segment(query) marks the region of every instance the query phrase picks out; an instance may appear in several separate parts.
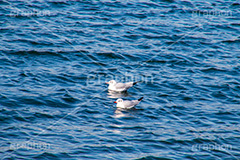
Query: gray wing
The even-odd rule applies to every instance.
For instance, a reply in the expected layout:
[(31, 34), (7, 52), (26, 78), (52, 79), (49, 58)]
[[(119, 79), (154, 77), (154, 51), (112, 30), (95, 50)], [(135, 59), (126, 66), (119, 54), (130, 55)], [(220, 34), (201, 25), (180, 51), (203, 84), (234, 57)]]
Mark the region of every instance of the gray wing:
[(116, 89), (121, 89), (126, 88), (126, 84), (122, 83), (118, 83), (115, 85)]
[(139, 102), (137, 100), (131, 101), (125, 100), (124, 102), (124, 106), (127, 108), (131, 108), (138, 104)]
[(122, 89), (123, 88), (127, 89), (133, 86), (133, 82), (129, 82), (127, 83), (118, 83), (115, 85), (116, 89)]

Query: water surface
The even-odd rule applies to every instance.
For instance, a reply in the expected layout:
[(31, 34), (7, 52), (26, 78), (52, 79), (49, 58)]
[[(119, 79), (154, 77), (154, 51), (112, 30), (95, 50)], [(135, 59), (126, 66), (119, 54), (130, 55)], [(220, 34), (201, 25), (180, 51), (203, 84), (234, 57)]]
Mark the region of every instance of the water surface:
[[(0, 122), (0, 155), (1, 159), (117, 159), (166, 159), (170, 160), (195, 159), (231, 159), (236, 160), (240, 158), (240, 122), (240, 25), (239, 2), (227, 0), (193, 1), (169, 0), (92, 1), (67, 1), (63, 0), (35, 1), (9, 1), (1, 0), (0, 5)], [(133, 87), (125, 94), (112, 94), (108, 92), (105, 82), (114, 79), (124, 82), (132, 80), (142, 82)], [(134, 110), (126, 111), (119, 111), (113, 102), (119, 97), (126, 99), (137, 99), (144, 96), (143, 100)]]

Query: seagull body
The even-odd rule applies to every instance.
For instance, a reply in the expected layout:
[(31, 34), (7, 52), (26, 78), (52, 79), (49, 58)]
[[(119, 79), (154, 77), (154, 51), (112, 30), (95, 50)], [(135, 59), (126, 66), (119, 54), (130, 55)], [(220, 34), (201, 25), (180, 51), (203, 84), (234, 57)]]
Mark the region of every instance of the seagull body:
[(126, 109), (130, 109), (134, 107), (138, 104), (140, 103), (140, 102), (143, 98), (142, 96), (141, 98), (137, 100), (133, 100), (131, 101), (127, 100), (123, 101), (122, 99), (118, 99), (113, 103), (117, 103), (117, 108)]
[(113, 91), (120, 92), (127, 91), (130, 87), (134, 86), (137, 82), (133, 82), (123, 83), (118, 83), (114, 80), (112, 80), (108, 82), (105, 83), (109, 84), (108, 89)]

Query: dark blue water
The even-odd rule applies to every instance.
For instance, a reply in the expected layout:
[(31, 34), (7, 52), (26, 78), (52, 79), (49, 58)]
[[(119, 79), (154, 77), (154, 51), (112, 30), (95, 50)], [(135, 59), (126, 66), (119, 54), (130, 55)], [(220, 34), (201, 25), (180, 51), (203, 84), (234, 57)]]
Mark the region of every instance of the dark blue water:
[[(123, 159), (156, 160), (154, 159), (169, 160), (195, 159), (212, 160), (218, 159), (235, 160), (240, 159), (240, 24), (239, 1), (229, 0), (212, 0), (206, 1), (172, 0), (88, 1), (44, 0), (28, 1), (0, 0), (0, 141), (0, 159), (103, 159), (116, 160)], [(132, 81), (142, 81), (124, 94), (112, 94), (107, 91), (107, 86), (103, 83), (112, 79), (123, 82)], [(117, 110), (114, 101), (120, 97), (124, 99), (137, 99), (144, 96), (143, 100), (135, 109), (123, 111)]]

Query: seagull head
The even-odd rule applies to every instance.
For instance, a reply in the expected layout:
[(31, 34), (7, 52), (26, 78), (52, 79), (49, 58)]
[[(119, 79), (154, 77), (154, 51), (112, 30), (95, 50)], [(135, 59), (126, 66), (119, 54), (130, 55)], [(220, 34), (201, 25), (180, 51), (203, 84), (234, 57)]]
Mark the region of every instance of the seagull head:
[(115, 80), (111, 80), (109, 82), (105, 82), (107, 83), (105, 84), (114, 85), (117, 83)]
[(113, 103), (122, 103), (124, 101), (122, 99), (118, 99)]

